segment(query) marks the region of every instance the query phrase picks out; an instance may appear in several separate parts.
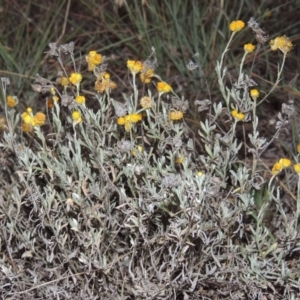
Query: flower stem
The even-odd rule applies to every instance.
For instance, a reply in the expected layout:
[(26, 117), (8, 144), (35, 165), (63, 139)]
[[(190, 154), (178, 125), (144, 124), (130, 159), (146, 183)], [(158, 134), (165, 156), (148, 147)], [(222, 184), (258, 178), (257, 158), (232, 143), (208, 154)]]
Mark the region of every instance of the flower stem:
[(267, 98), (274, 90), (277, 86), (280, 80), (280, 79), (283, 69), (285, 62), (286, 57), (286, 53), (284, 53), (283, 60), (280, 68), (278, 72), (276, 81), (275, 83), (269, 92), (257, 105), (258, 106), (267, 99)]

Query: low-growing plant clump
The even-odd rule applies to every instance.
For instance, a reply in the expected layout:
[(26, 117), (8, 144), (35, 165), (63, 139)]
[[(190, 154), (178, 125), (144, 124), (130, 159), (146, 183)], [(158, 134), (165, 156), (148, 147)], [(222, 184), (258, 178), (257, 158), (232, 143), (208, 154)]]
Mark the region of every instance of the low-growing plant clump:
[[(275, 125), (275, 136), (269, 140), (260, 135), (257, 107), (263, 105), (280, 81), (286, 59), (293, 45), (287, 36), (279, 36), (271, 40), (252, 17), (248, 23), (249, 30), (255, 34), (257, 44), (248, 43), (244, 45), (244, 54), (236, 76), (229, 73), (225, 63), (232, 40), (246, 26), (242, 20), (232, 21), (229, 26), (232, 33), (216, 67), (216, 74), (222, 98), (216, 102), (211, 100), (209, 92), (205, 99), (186, 99), (179, 96), (169, 83), (156, 72), (157, 62), (154, 47), (146, 61), (127, 60), (129, 93), (120, 93), (117, 80), (110, 71), (108, 62), (104, 56), (92, 49), (85, 55), (86, 71), (81, 71), (75, 60), (74, 43), (61, 45), (49, 43), (49, 56), (56, 59), (61, 69), (55, 82), (38, 75), (32, 86), (44, 104), (19, 110), (18, 100), (9, 90), (9, 78), (1, 78), (5, 114), (0, 118), (1, 134), (1, 181), (0, 198), (1, 246), (0, 294), (3, 299), (123, 299), (299, 299), (299, 245), (300, 187), (300, 145), (295, 145), (294, 154), (289, 157), (278, 157), (270, 169), (261, 163), (261, 158), (273, 142), (288, 125), (294, 110), (292, 101), (284, 103)], [(258, 53), (267, 42), (271, 49), (282, 53), (276, 80), (269, 91), (260, 91), (257, 83), (251, 76)], [(192, 101), (199, 111), (198, 132), (194, 132), (184, 120)], [(201, 58), (196, 54), (187, 66), (190, 72), (199, 72)], [(244, 61), (251, 56), (253, 60), (252, 70), (245, 70)], [(237, 135), (237, 130), (244, 133), (242, 137)]]

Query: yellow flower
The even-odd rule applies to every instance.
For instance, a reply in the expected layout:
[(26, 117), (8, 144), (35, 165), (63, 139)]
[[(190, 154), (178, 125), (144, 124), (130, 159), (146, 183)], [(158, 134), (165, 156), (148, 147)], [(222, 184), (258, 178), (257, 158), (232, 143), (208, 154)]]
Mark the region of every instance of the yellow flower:
[(69, 80), (73, 85), (79, 85), (82, 80), (82, 75), (79, 73), (71, 73), (71, 77), (70, 75)]
[(33, 116), (32, 110), (29, 106), (26, 111), (21, 115), (21, 117), (24, 123), (31, 126), (40, 126), (44, 124), (46, 119), (46, 115), (41, 112), (38, 112), (34, 115)]
[(300, 174), (300, 164), (298, 163), (293, 166), (294, 170), (297, 174)]
[(170, 85), (165, 82), (158, 82), (157, 85), (157, 90), (161, 93), (167, 93), (171, 91), (172, 89), (172, 87)]
[(80, 112), (78, 111), (73, 111), (72, 114), (72, 118), (74, 122), (74, 123), (78, 124), (76, 123), (81, 123), (82, 121), (82, 117)]
[(137, 123), (137, 122), (142, 120), (142, 114), (138, 114), (132, 113), (134, 114), (125, 115), (127, 116), (119, 117), (117, 120), (117, 124), (120, 125), (124, 125), (125, 130), (128, 131), (132, 128), (132, 124)]
[(103, 60), (103, 58), (101, 54), (99, 54), (95, 51), (90, 51), (88, 55), (86, 56), (86, 60), (88, 64), (88, 71), (93, 71), (97, 65), (101, 64)]
[(126, 122), (125, 117), (119, 117), (117, 120), (117, 124), (120, 125), (124, 125)]
[(245, 116), (245, 114), (241, 113), (240, 114), (237, 110), (233, 110), (231, 113), (232, 117), (234, 117), (237, 121), (241, 121), (244, 120)]
[(256, 46), (250, 43), (247, 44), (245, 44), (244, 47), (245, 52), (250, 53), (252, 53), (254, 51), (255, 47)]
[(300, 142), (297, 146), (297, 151), (299, 155), (300, 153)]
[(182, 164), (184, 160), (184, 156), (182, 155), (178, 155), (175, 160), (175, 163), (178, 164)]
[(146, 96), (144, 97), (142, 97), (140, 101), (141, 106), (145, 109), (153, 107), (152, 106), (152, 99), (150, 97)]
[(103, 79), (108, 79), (106, 80), (110, 79), (110, 74), (106, 72), (105, 72), (103, 76)]
[(78, 104), (84, 104), (85, 102), (85, 97), (81, 95), (78, 95), (75, 99)]
[(147, 84), (151, 82), (152, 77), (154, 76), (154, 70), (152, 69), (148, 69), (148, 70), (144, 72), (143, 70), (140, 75), (140, 79), (142, 82)]
[(256, 89), (251, 89), (250, 92), (250, 94), (254, 101), (255, 100), (259, 97), (260, 94), (258, 90)]
[(183, 112), (179, 110), (173, 110), (169, 112), (169, 117), (172, 121), (179, 120), (183, 118)]
[(282, 169), (282, 165), (278, 162), (276, 163), (275, 163), (272, 169), (271, 174), (273, 175), (277, 175)]
[(134, 74), (136, 74), (140, 72), (141, 72), (144, 67), (142, 62), (138, 61), (130, 60), (127, 61), (127, 66), (130, 71)]
[(7, 96), (6, 98), (7, 106), (8, 106), (12, 108), (16, 106), (18, 102), (17, 97), (13, 96)]
[(285, 168), (286, 168), (290, 167), (292, 162), (290, 162), (292, 161), (286, 158), (282, 158), (277, 162), (275, 163), (273, 167), (271, 173), (273, 174), (271, 175), (276, 175)]
[(68, 86), (69, 81), (67, 77), (62, 77), (60, 80), (60, 84), (64, 87)]
[(110, 74), (106, 72), (102, 78), (97, 80), (95, 84), (95, 90), (101, 93), (105, 92), (110, 92), (110, 90), (115, 89), (117, 87), (116, 83), (111, 80), (110, 79)]
[(275, 50), (279, 49), (280, 50), (285, 54), (287, 54), (291, 50), (293, 46), (290, 40), (286, 36), (282, 36), (280, 37), (276, 37), (275, 40), (271, 40), (270, 43), (271, 49), (275, 51)]
[(31, 124), (33, 126), (40, 126), (44, 124), (46, 119), (45, 113), (44, 115), (42, 112), (37, 112), (35, 116), (34, 116), (32, 121)]
[(239, 20), (235, 21), (233, 21), (231, 22), (229, 27), (231, 31), (235, 32), (238, 31), (242, 30), (244, 28), (245, 24), (243, 21)]
[(282, 168), (286, 168), (290, 167), (292, 162), (290, 162), (292, 161), (286, 158), (281, 158), (279, 161), (279, 162), (282, 166)]
[(200, 177), (201, 177), (205, 174), (201, 171), (200, 171), (196, 174)]
[(21, 117), (24, 122), (24, 123), (28, 124), (32, 124), (31, 123), (33, 119), (32, 109), (29, 106), (26, 111), (22, 113)]
[(137, 122), (142, 120), (142, 114), (137, 114), (133, 113), (135, 114), (130, 114), (125, 116), (125, 122), (136, 123), (137, 123)]

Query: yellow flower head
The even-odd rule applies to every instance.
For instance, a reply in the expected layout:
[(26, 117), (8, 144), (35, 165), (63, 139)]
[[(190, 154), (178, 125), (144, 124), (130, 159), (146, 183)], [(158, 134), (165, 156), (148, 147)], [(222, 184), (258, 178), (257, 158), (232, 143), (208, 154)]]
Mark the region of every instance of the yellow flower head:
[(286, 158), (282, 158), (277, 162), (275, 163), (273, 167), (271, 173), (273, 174), (271, 175), (276, 175), (285, 168), (286, 168), (290, 167), (292, 162), (291, 161), (291, 160)]
[(145, 96), (141, 98), (140, 102), (141, 106), (145, 109), (153, 107), (152, 106), (152, 99), (150, 97), (146, 96)]
[(137, 123), (137, 122), (142, 120), (142, 114), (137, 114), (133, 113), (133, 114), (126, 115), (125, 118), (125, 122), (133, 123)]
[(78, 95), (75, 99), (77, 103), (81, 105), (85, 103), (85, 97), (81, 95)]
[(132, 124), (137, 123), (137, 122), (142, 120), (142, 114), (138, 114), (134, 113), (133, 114), (125, 115), (127, 116), (119, 117), (117, 120), (117, 124), (120, 125), (124, 125), (125, 130), (129, 132), (132, 127)]
[(69, 80), (73, 85), (79, 85), (82, 80), (82, 75), (79, 73), (71, 73), (71, 77), (70, 75)]
[(68, 86), (69, 81), (67, 77), (62, 77), (60, 80), (60, 84), (64, 87)]
[[(109, 79), (105, 78), (104, 79), (105, 75), (101, 80), (97, 80), (95, 83), (95, 90), (100, 93), (109, 92), (117, 87), (117, 84), (108, 78)], [(108, 75), (105, 76), (110, 76), (107, 72)]]
[(26, 111), (21, 115), (22, 121), (23, 119), (23, 123), (34, 127), (35, 126), (40, 126), (44, 124), (46, 119), (46, 115), (41, 112), (36, 113), (36, 115), (33, 115), (32, 110), (29, 106)]
[(245, 23), (243, 21), (239, 20), (235, 21), (233, 21), (231, 22), (229, 27), (231, 31), (235, 32), (238, 31), (242, 30), (245, 26)]
[(297, 174), (300, 174), (300, 164), (298, 163), (293, 166), (294, 170)]
[(157, 88), (158, 92), (163, 93), (167, 93), (171, 91), (172, 89), (172, 87), (168, 84), (165, 82), (158, 82), (157, 84)]
[(278, 162), (276, 163), (275, 163), (272, 169), (271, 174), (273, 175), (277, 175), (282, 169), (282, 165)]
[(120, 125), (124, 125), (126, 122), (125, 117), (119, 117), (117, 120), (117, 124)]
[(140, 72), (141, 72), (144, 67), (142, 62), (133, 60), (128, 60), (127, 62), (127, 66), (130, 71), (134, 74), (136, 74)]
[(280, 50), (285, 54), (287, 54), (291, 50), (293, 46), (290, 40), (286, 36), (282, 36), (280, 37), (276, 37), (275, 40), (271, 40), (270, 43), (271, 49), (275, 51), (275, 50), (279, 49)]
[(106, 71), (103, 75), (103, 79), (107, 79), (106, 80), (110, 79), (110, 74), (107, 72)]
[(183, 118), (183, 112), (179, 110), (173, 110), (169, 112), (169, 116), (170, 120), (174, 121), (179, 120)]
[(11, 107), (12, 108), (16, 106), (18, 102), (17, 97), (13, 96), (7, 96), (6, 99), (7, 106)]
[(24, 122), (24, 123), (29, 124), (31, 124), (33, 119), (32, 109), (29, 106), (26, 111), (22, 113), (21, 117)]
[(152, 77), (154, 76), (154, 70), (152, 69), (148, 69), (148, 70), (144, 72), (143, 70), (140, 75), (140, 79), (142, 82), (147, 84), (151, 82)]
[(200, 171), (196, 174), (200, 177), (201, 177), (205, 174), (201, 171)]
[(73, 120), (75, 124), (83, 122), (82, 121), (82, 117), (80, 112), (78, 111), (73, 111), (72, 114), (72, 120)]
[(86, 56), (86, 60), (88, 64), (88, 71), (93, 71), (97, 65), (101, 64), (103, 60), (103, 58), (101, 54), (99, 54), (95, 51), (90, 51), (88, 55)]
[(279, 162), (282, 166), (282, 168), (287, 168), (291, 166), (291, 160), (286, 158), (281, 158), (279, 161)]
[(31, 124), (33, 126), (40, 126), (44, 124), (46, 119), (45, 113), (44, 115), (42, 112), (37, 112), (35, 116), (33, 118)]
[(250, 92), (250, 94), (253, 100), (256, 100), (259, 96), (260, 94), (258, 90), (256, 89), (251, 89)]
[(252, 53), (255, 49), (255, 45), (254, 45), (250, 43), (246, 44), (245, 43), (244, 48), (245, 52), (250, 53)]
[(297, 151), (299, 155), (300, 153), (300, 144), (297, 145)]
[(241, 113), (240, 114), (237, 110), (233, 110), (231, 113), (232, 117), (236, 119), (237, 121), (241, 121), (244, 120), (245, 116), (245, 114)]
[(178, 164), (182, 164), (184, 161), (184, 156), (180, 154), (180, 155), (177, 156), (175, 160), (175, 163)]

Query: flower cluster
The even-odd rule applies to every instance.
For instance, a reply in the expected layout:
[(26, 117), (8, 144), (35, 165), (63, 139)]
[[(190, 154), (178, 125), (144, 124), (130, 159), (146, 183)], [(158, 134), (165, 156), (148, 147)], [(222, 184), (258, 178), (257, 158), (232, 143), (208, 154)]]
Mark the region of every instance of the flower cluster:
[(45, 123), (46, 117), (42, 112), (38, 112), (34, 115), (33, 116), (32, 110), (29, 106), (24, 113), (23, 111), (22, 117), (21, 115), (23, 121), (22, 128), (23, 131), (26, 132), (31, 132), (33, 131), (33, 127), (37, 127), (42, 125)]
[(290, 167), (292, 163), (291, 160), (290, 160), (286, 158), (282, 158), (277, 162), (275, 163), (273, 167), (271, 172), (273, 176), (276, 175), (284, 169)]
[(120, 116), (117, 120), (117, 124), (120, 125), (124, 125), (125, 130), (129, 132), (132, 127), (132, 125), (142, 120), (142, 114), (138, 114), (134, 113), (133, 114), (129, 114), (125, 116), (121, 117)]
[(251, 89), (250, 92), (250, 94), (253, 100), (257, 100), (257, 98), (258, 98), (260, 94), (258, 90), (256, 89)]
[(69, 82), (74, 85), (77, 86), (79, 86), (82, 80), (82, 75), (79, 73), (71, 73), (70, 77), (69, 78)]
[(130, 60), (127, 61), (127, 66), (128, 68), (134, 76), (139, 73), (141, 73), (140, 75), (140, 79), (142, 82), (147, 84), (151, 82), (152, 77), (155, 75), (154, 70), (155, 69), (150, 68), (144, 64), (140, 61)]
[(76, 124), (81, 123), (82, 121), (82, 117), (80, 112), (76, 110), (72, 112), (72, 119), (75, 125)]
[(244, 51), (247, 53), (252, 53), (255, 49), (255, 45), (254, 45), (250, 43), (246, 44), (244, 46)]
[(232, 110), (231, 114), (233, 118), (237, 121), (243, 121), (245, 118), (245, 114), (239, 112), (235, 109), (236, 110)]
[(96, 66), (100, 65), (102, 63), (103, 59), (102, 55), (93, 50), (94, 51), (90, 51), (88, 55), (86, 56), (86, 60), (88, 64), (88, 69), (89, 71), (93, 71), (94, 70)]
[(183, 112), (179, 110), (173, 110), (169, 112), (169, 116), (170, 120), (174, 121), (179, 120), (183, 118)]
[(13, 96), (10, 96), (10, 95), (6, 97), (6, 100), (7, 106), (12, 108), (16, 106), (18, 102), (18, 101), (17, 97)]
[(158, 82), (157, 85), (157, 90), (161, 93), (167, 93), (171, 91), (172, 91), (172, 87), (168, 84), (165, 82)]
[(278, 49), (282, 51), (285, 55), (286, 54), (291, 51), (291, 50), (293, 46), (290, 40), (285, 36), (280, 36), (282, 37), (277, 37), (273, 40), (270, 41), (270, 45), (272, 50), (274, 51)]
[(110, 93), (111, 90), (116, 88), (117, 87), (116, 83), (111, 80), (110, 78), (110, 74), (106, 72), (101, 74), (100, 74), (97, 79), (95, 83), (95, 90), (100, 93), (105, 93), (103, 92)]
[(245, 23), (243, 21), (239, 20), (235, 21), (232, 21), (229, 26), (229, 27), (231, 31), (236, 32), (241, 30), (245, 27)]
[(81, 105), (85, 104), (85, 99), (86, 101), (85, 96), (81, 95), (77, 95), (79, 96), (76, 96), (75, 100), (77, 103)]
[(128, 60), (127, 62), (127, 66), (129, 70), (130, 70), (132, 74), (136, 74), (142, 71), (144, 67), (142, 62), (133, 60)]

